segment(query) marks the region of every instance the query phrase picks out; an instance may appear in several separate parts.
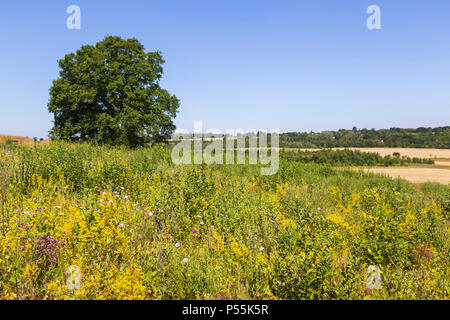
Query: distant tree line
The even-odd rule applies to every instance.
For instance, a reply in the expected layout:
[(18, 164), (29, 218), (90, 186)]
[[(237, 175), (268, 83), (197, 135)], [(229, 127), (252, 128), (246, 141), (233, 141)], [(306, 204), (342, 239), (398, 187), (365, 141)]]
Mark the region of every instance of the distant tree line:
[(414, 164), (434, 164), (434, 160), (430, 159), (416, 158), (417, 157), (411, 158), (395, 153), (392, 155), (381, 156), (379, 153), (363, 152), (356, 150), (338, 150), (324, 149), (317, 151), (282, 151), (280, 154), (281, 158), (290, 161), (305, 163), (310, 163), (327, 164), (333, 166), (390, 166)]
[(160, 81), (163, 75), (163, 66), (165, 62), (160, 52), (147, 52), (142, 44), (134, 38), (128, 39), (112, 36), (108, 36), (103, 40), (94, 45), (84, 45), (74, 53), (69, 53), (59, 61), (59, 78), (54, 81), (50, 89), (48, 109), (54, 118), (54, 125), (49, 134), (50, 139), (77, 142), (91, 141), (101, 145), (119, 145), (131, 147), (145, 146), (149, 143), (156, 143), (168, 140), (175, 129), (173, 121), (179, 107), (179, 99), (160, 86)]
[(399, 147), (422, 148), (450, 148), (450, 126), (445, 127), (408, 129), (394, 128), (377, 130), (373, 129), (358, 129), (355, 127), (351, 130), (341, 129), (337, 131), (324, 131), (319, 133), (311, 132), (289, 132), (280, 135), (280, 146), (286, 148), (322, 148), (345, 147)]

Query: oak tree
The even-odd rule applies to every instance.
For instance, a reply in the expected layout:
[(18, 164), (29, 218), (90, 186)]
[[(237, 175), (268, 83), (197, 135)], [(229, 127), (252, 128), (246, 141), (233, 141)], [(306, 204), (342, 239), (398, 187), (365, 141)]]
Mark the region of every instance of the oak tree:
[(94, 46), (84, 45), (75, 53), (67, 54), (59, 63), (60, 70), (58, 79), (54, 81), (50, 91), (48, 109), (54, 116), (54, 126), (50, 132), (50, 138), (71, 141), (94, 141), (100, 144), (125, 145), (132, 147), (141, 146), (151, 142), (159, 142), (169, 138), (175, 128), (173, 121), (179, 107), (179, 101), (176, 96), (161, 88), (159, 82), (163, 74), (164, 61), (160, 52), (146, 52), (144, 46), (136, 39), (123, 39), (119, 37), (109, 36)]

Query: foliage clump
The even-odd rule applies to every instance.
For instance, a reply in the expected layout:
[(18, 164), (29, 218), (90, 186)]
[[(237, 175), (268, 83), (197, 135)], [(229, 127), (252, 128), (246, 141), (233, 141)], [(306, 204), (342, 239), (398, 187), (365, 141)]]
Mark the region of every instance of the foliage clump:
[(109, 36), (95, 45), (84, 45), (74, 53), (67, 54), (59, 63), (60, 71), (59, 78), (53, 82), (50, 92), (50, 99), (48, 105), (48, 111), (54, 115), (54, 126), (50, 133), (51, 139), (71, 141), (92, 141), (100, 144), (123, 145), (133, 147), (142, 146), (149, 142), (158, 142), (169, 138), (175, 128), (172, 119), (176, 116), (179, 105), (178, 98), (159, 86), (159, 82), (163, 74), (163, 67), (164, 61), (160, 52), (146, 52), (144, 46), (136, 39), (123, 39), (119, 37)]

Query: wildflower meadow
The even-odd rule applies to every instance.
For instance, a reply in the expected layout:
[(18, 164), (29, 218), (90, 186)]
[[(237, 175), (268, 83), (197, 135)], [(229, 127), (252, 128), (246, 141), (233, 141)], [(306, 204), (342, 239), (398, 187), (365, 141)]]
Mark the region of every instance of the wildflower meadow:
[(262, 177), (259, 165), (173, 165), (169, 145), (132, 149), (56, 142), (48, 145), (0, 145), (1, 222), (0, 227), (0, 299), (339, 299), (448, 299), (450, 295), (449, 241), (450, 187), (429, 182), (417, 187), (403, 180), (348, 169), (334, 168), (328, 164), (304, 163), (281, 157), (278, 174)]

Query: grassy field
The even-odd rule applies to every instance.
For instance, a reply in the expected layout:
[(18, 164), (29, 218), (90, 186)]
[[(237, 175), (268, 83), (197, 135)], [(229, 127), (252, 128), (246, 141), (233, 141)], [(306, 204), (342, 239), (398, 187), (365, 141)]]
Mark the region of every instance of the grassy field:
[[(423, 183), (420, 190), (404, 180), (312, 163), (299, 163), (281, 158), (279, 173), (272, 176), (260, 176), (260, 165), (172, 165), (169, 147), (158, 146), (136, 150), (55, 143), (51, 145), (0, 145), (0, 176), (2, 195), (0, 239), (0, 299), (446, 299), (450, 298), (449, 257), (450, 186), (433, 183)], [(376, 274), (367, 273), (380, 267), (379, 287), (370, 285)]]

